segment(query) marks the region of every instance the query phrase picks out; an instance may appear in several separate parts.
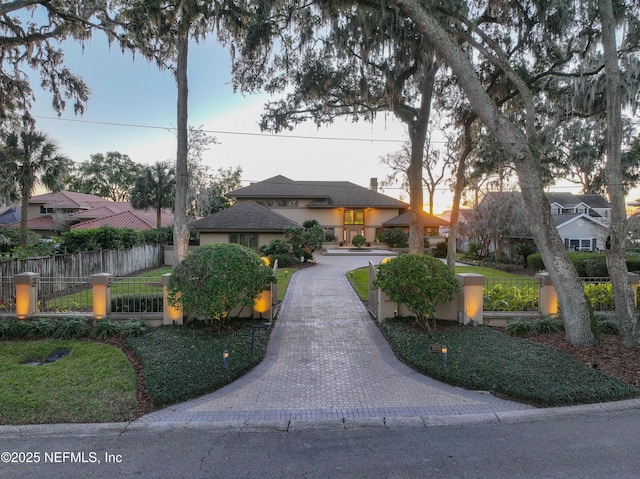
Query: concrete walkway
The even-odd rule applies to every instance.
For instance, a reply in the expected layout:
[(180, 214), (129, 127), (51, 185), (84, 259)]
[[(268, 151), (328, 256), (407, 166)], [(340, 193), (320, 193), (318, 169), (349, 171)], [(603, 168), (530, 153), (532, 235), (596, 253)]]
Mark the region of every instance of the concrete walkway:
[(487, 421), (501, 413), (535, 409), (530, 406), (497, 398), (487, 393), (469, 391), (440, 383), (415, 372), (397, 360), (369, 314), (345, 277), (346, 271), (367, 265), (370, 259), (377, 264), (381, 257), (345, 256), (319, 256), (317, 265), (298, 271), (293, 277), (272, 332), (265, 360), (250, 373), (224, 388), (206, 396), (157, 411), (136, 420), (137, 424), (168, 423), (216, 423), (222, 426), (251, 426), (270, 425), (278, 429), (327, 425), (404, 424), (426, 425), (462, 422), (463, 418)]

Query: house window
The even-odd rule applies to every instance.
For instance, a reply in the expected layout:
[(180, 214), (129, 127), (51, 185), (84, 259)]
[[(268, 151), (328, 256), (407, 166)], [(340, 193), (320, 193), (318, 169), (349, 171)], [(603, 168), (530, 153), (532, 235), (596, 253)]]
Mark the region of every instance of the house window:
[(229, 243), (233, 243), (242, 245), (252, 249), (257, 250), (258, 248), (258, 233), (230, 233), (229, 236)]
[(596, 243), (596, 239), (575, 239), (565, 238), (565, 247), (567, 247), (569, 251), (591, 251), (595, 250)]
[(356, 210), (344, 210), (344, 225), (364, 225), (364, 209), (358, 209)]

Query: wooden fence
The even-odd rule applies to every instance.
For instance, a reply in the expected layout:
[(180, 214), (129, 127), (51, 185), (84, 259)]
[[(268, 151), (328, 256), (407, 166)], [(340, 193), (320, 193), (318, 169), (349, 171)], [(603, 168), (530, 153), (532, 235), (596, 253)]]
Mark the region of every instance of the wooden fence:
[[(164, 258), (162, 245), (142, 245), (124, 250), (104, 250), (83, 252), (61, 255), (23, 259), (11, 259), (0, 262), (0, 281), (5, 279), (12, 278), (17, 274), (27, 272), (39, 273), (41, 277), (60, 278), (87, 278), (94, 274), (103, 273), (109, 273), (119, 277), (128, 275), (146, 269), (162, 266)], [(50, 295), (56, 291), (49, 291)]]

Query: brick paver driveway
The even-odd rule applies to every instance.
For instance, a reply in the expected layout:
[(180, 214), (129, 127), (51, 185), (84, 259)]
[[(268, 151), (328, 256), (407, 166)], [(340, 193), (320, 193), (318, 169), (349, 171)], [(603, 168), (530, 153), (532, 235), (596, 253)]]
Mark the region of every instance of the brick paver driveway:
[(279, 421), (289, 425), (293, 421), (333, 421), (348, 422), (411, 419), (428, 422), (443, 416), (478, 415), (531, 408), (525, 405), (496, 398), (489, 394), (454, 388), (418, 374), (397, 360), (370, 316), (345, 277), (346, 271), (380, 261), (380, 257), (320, 256), (316, 265), (293, 274), (286, 296), (272, 332), (265, 360), (250, 373), (226, 387), (206, 396), (158, 411), (141, 418), (140, 422), (184, 422), (199, 421), (248, 424), (263, 421)]

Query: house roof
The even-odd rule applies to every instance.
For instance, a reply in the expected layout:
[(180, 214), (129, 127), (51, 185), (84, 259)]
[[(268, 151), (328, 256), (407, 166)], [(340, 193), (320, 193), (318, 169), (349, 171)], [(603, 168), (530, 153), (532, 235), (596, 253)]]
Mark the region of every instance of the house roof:
[(107, 203), (101, 204), (88, 210), (82, 210), (72, 215), (72, 219), (79, 219), (83, 220), (96, 218), (113, 215), (125, 211), (133, 211), (134, 209), (130, 202), (108, 202)]
[(591, 216), (585, 213), (573, 213), (571, 214), (562, 214), (552, 215), (552, 218), (556, 227), (556, 228), (560, 228), (572, 222), (582, 219), (590, 222), (602, 228), (606, 228)]
[(609, 202), (603, 197), (597, 194), (575, 194), (563, 192), (550, 192), (546, 194), (550, 204), (556, 203), (561, 206), (566, 207), (574, 207), (582, 203), (591, 208), (610, 208), (611, 206)]
[(191, 230), (202, 232), (210, 232), (214, 231), (227, 232), (259, 231), (262, 232), (281, 232), (287, 227), (300, 227), (300, 225), (290, 219), (252, 201), (239, 203), (215, 213), (193, 222), (189, 225)]
[[(156, 211), (130, 210), (96, 218), (73, 225), (70, 229), (78, 230), (83, 229), (97, 228), (101, 226), (109, 226), (117, 228), (128, 228), (140, 231), (156, 229), (157, 224)], [(170, 226), (173, 222), (173, 216), (164, 211), (161, 216), (161, 226)]]
[(55, 193), (49, 193), (33, 196), (29, 201), (30, 204), (41, 204), (46, 207), (51, 208), (69, 208), (88, 209), (97, 206), (98, 204), (111, 203), (110, 201), (95, 195), (64, 191)]
[(277, 198), (300, 199), (308, 199), (313, 200), (306, 206), (313, 208), (357, 207), (396, 208), (408, 208), (408, 204), (377, 192), (371, 189), (363, 187), (347, 181), (295, 181), (280, 175), (268, 179), (228, 193), (226, 196), (239, 199), (270, 199)]
[[(411, 211), (404, 213), (389, 220), (383, 223), (383, 226), (388, 227), (406, 227), (410, 225)], [(422, 212), (422, 215), (425, 227), (432, 227), (449, 226), (449, 222), (441, 218), (437, 217), (425, 212)]]
[(12, 206), (4, 210), (0, 215), (0, 224), (4, 225), (20, 221), (20, 212), (17, 208)]
[[(65, 229), (64, 224), (54, 220), (51, 216), (48, 215), (38, 216), (39, 217), (32, 218), (27, 221), (27, 228), (35, 231), (39, 230), (58, 231), (62, 231)], [(21, 224), (20, 221), (11, 223), (4, 225), (9, 228), (20, 228)]]

